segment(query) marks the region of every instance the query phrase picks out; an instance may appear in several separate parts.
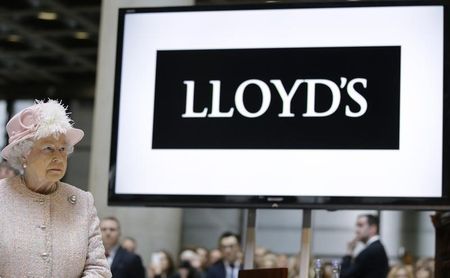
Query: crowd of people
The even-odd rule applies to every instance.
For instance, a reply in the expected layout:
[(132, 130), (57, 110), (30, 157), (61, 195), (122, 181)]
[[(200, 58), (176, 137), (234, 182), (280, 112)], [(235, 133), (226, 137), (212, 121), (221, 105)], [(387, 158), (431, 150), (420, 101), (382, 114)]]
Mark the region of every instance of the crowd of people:
[(421, 258), (415, 262), (407, 261), (400, 264), (394, 265), (391, 269), (388, 275), (388, 278), (429, 278), (434, 277), (434, 258)]
[[(115, 248), (128, 254), (128, 262), (114, 261), (107, 255), (111, 268), (114, 277), (181, 278), (238, 278), (238, 271), (243, 268), (242, 260), (243, 256), (239, 236), (231, 232), (226, 232), (221, 235), (218, 241), (218, 247), (210, 250), (204, 247), (194, 246), (183, 248), (176, 258), (166, 250), (160, 250), (153, 253), (148, 264), (144, 266), (141, 259), (136, 253), (137, 242), (131, 237), (126, 237), (120, 242), (120, 225), (118, 220), (112, 216), (101, 220), (101, 230), (103, 235), (105, 247), (107, 253)], [(434, 277), (434, 261), (431, 257), (413, 261), (410, 256), (400, 259), (401, 263), (392, 265), (383, 276), (348, 276), (344, 270), (342, 277), (376, 277), (399, 278), (429, 278)], [(298, 278), (300, 270), (299, 264), (300, 260), (299, 255), (292, 255), (273, 252), (263, 247), (256, 247), (254, 255), (254, 268), (288, 268), (288, 278)], [(331, 259), (322, 259), (321, 278), (332, 278), (332, 266)], [(312, 258), (309, 272), (311, 277), (315, 277), (314, 260)], [(121, 266), (121, 273), (118, 274), (117, 265)], [(111, 226), (116, 233), (111, 237)], [(343, 257), (342, 263), (347, 259)]]

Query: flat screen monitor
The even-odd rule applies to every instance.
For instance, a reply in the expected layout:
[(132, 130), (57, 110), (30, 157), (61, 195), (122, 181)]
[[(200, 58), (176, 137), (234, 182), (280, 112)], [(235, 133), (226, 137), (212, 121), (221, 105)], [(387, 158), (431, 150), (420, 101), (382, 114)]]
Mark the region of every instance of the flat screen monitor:
[(124, 8), (119, 10), (110, 169), (109, 205), (122, 205), (186, 207), (291, 208), (379, 208), (449, 209), (448, 149), (449, 135), (449, 7), (443, 2), (414, 2), (365, 2), (172, 7), (168, 8)]

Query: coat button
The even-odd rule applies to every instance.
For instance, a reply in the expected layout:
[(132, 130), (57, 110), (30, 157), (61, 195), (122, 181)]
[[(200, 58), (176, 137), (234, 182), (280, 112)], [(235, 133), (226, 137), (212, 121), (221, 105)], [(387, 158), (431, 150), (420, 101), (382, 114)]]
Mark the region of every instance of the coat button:
[(42, 224), (43, 225), (39, 225), (39, 227), (41, 230), (45, 230), (46, 229), (46, 225)]
[(69, 203), (74, 204), (72, 205), (76, 204), (77, 200), (77, 197), (74, 195), (72, 195), (68, 197), (68, 199)]
[(44, 199), (40, 199), (38, 202), (42, 205), (46, 202), (45, 201)]
[(49, 255), (50, 254), (45, 252), (41, 254), (42, 259), (47, 260), (49, 256)]

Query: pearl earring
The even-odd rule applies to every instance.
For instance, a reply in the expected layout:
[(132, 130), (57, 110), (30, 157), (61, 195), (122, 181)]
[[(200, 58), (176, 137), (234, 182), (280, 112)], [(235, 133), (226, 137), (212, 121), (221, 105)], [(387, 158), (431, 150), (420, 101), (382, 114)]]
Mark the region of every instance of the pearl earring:
[(27, 164), (25, 162), (23, 165), (24, 170), (25, 169), (27, 168)]

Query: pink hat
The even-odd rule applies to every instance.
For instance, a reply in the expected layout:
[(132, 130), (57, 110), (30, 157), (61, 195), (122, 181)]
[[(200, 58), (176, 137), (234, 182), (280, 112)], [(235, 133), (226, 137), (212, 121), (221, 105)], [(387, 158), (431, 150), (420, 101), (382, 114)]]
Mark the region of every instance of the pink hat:
[(61, 134), (65, 134), (66, 138), (66, 143), (73, 146), (81, 140), (84, 135), (84, 131), (72, 127), (72, 121), (68, 116), (66, 109), (60, 102), (50, 99), (46, 102), (38, 101), (33, 105), (24, 109), (12, 117), (6, 126), (6, 128), (9, 138), (9, 143), (1, 152), (1, 156), (7, 160), (8, 160), (12, 147), (21, 142), (27, 139), (33, 138), (35, 140), (52, 135)]

